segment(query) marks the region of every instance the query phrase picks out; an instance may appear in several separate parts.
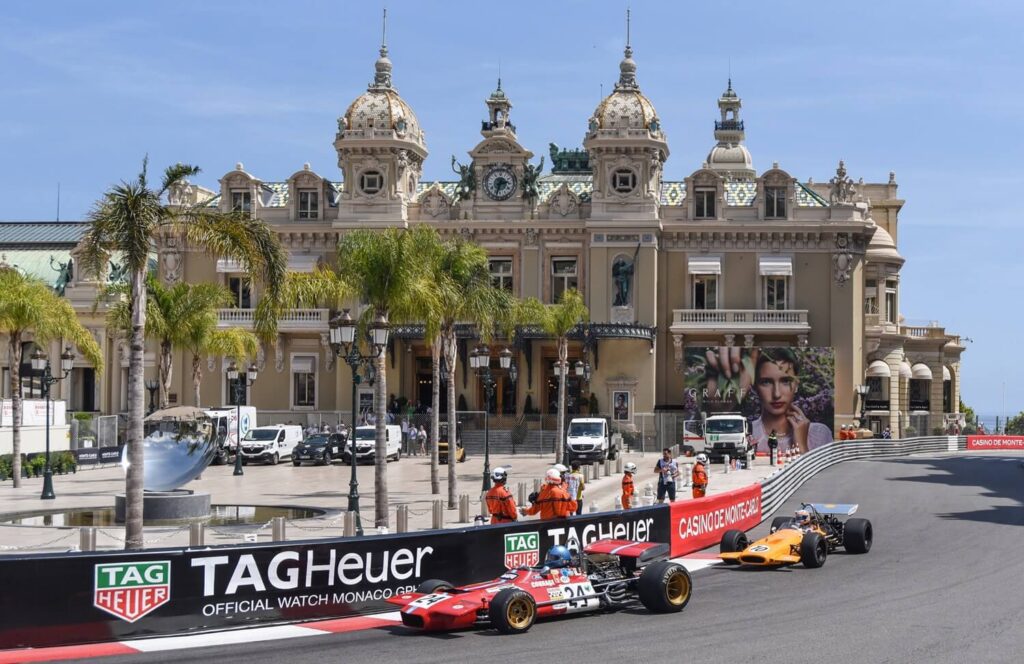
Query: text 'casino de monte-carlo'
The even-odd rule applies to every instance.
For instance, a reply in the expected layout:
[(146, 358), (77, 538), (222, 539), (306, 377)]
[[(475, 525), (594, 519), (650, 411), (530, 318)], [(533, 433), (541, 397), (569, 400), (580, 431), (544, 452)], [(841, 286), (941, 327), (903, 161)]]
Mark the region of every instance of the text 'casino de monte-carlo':
[[(937, 324), (910, 327), (901, 320), (900, 271), (906, 259), (898, 252), (900, 199), (894, 172), (879, 184), (853, 180), (843, 163), (822, 179), (797, 180), (777, 162), (759, 173), (746, 146), (741, 99), (730, 83), (720, 97), (707, 157), (682, 182), (662, 179), (671, 144), (653, 103), (641, 90), (631, 46), (627, 45), (614, 88), (580, 124), (581, 148), (544, 147), (550, 170), (517, 137), (512, 101), (500, 84), (488, 95), (478, 142), (450, 165), (458, 181), (428, 182), (420, 179), (428, 148), (423, 127), (394, 84), (399, 78), (383, 45), (374, 66), (373, 82), (339, 116), (333, 140), (340, 172), (317, 173), (307, 164), (281, 168), (274, 181), (265, 181), (238, 165), (219, 179), (219, 191), (193, 184), (172, 193), (170, 205), (205, 203), (223, 210), (242, 209), (272, 225), (289, 254), (289, 269), (302, 272), (335, 262), (338, 239), (351, 229), (432, 226), (445, 237), (469, 239), (488, 250), (493, 283), (517, 295), (554, 303), (567, 288), (581, 291), (591, 315), (571, 336), (568, 362), (584, 361), (592, 368), (589, 378), (569, 372), (568, 414), (588, 413), (593, 404), (623, 427), (652, 428), (658, 416), (684, 407), (686, 349), (715, 346), (832, 348), (835, 364), (835, 427), (855, 421), (864, 405), (871, 429), (928, 433), (948, 422), (959, 405), (961, 338)], [(52, 282), (74, 305), (103, 348), (106, 370), (98, 375), (79, 352), (72, 376), (53, 389), (71, 410), (115, 414), (127, 410), (128, 344), (93, 306), (102, 283), (74, 268), (76, 248), (86, 229), (85, 222), (0, 223), (0, 259)], [(329, 348), (328, 321), (337, 312), (316, 308), (285, 311), (275, 343), (263, 343), (257, 358), (261, 376), (242, 397), (260, 410), (261, 424), (349, 413), (351, 373)], [(479, 341), (476, 329), (461, 325), (456, 392), (462, 409), (491, 412), (493, 429), (511, 429), (522, 415), (554, 415), (557, 403), (556, 342), (534, 327), (522, 328), (513, 339), (493, 343), (511, 349), (517, 378), (496, 367), (497, 392), (490, 404), (466, 358)], [(179, 237), (166, 236), (155, 250), (155, 270), (165, 282), (215, 282), (228, 287), (235, 301), (217, 313), (220, 327), (251, 326), (261, 294), (237, 264), (189, 246)], [(424, 405), (431, 402), (431, 355), (420, 324), (395, 325), (387, 349), (387, 392)], [(202, 406), (233, 403), (224, 370), (228, 359), (203, 357)], [(175, 350), (171, 404), (194, 405), (190, 354)], [(157, 377), (157, 347), (151, 342), (146, 356), (146, 379)], [(360, 406), (372, 399), (371, 386), (359, 385)], [(27, 366), (35, 344), (28, 340), (21, 352)], [(45, 351), (57, 358), (63, 348), (56, 342)], [(871, 389), (858, 400), (857, 385)]]

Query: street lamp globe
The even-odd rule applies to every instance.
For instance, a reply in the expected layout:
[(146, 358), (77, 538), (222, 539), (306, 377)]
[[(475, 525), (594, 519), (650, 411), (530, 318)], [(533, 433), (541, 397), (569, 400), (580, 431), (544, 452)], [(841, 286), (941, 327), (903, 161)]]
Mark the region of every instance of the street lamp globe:
[(33, 370), (37, 372), (42, 372), (45, 370), (47, 363), (47, 355), (38, 347), (31, 356), (31, 365)]
[(574, 367), (575, 371), (575, 375), (578, 377), (582, 377), (584, 374), (584, 364), (581, 360), (577, 360)]
[(61, 356), (61, 368), (63, 373), (66, 374), (72, 371), (75, 358), (75, 356), (71, 351), (70, 347), (66, 347), (64, 352)]
[(247, 382), (251, 383), (255, 381), (258, 375), (259, 370), (255, 363), (251, 363), (247, 371)]
[(338, 342), (345, 346), (349, 346), (354, 342), (356, 330), (356, 324), (351, 315), (349, 309), (344, 309), (340, 317), (338, 317), (334, 320), (338, 323)]
[(389, 333), (389, 325), (386, 317), (383, 313), (378, 315), (370, 327), (371, 336), (372, 342), (377, 352), (378, 357), (382, 353), (387, 344)]
[(235, 381), (238, 379), (239, 371), (238, 366), (234, 360), (232, 360), (226, 369), (227, 376), (230, 381)]
[(506, 347), (499, 354), (499, 360), (501, 368), (507, 370), (511, 367), (512, 351)]

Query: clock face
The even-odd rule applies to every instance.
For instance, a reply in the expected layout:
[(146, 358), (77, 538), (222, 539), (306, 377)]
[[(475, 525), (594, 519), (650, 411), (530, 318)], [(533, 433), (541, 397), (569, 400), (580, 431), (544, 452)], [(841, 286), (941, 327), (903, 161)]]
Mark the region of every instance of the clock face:
[(515, 192), (517, 181), (515, 175), (511, 169), (505, 166), (497, 166), (488, 171), (484, 179), (484, 188), (486, 193), (491, 199), (501, 201), (509, 199)]

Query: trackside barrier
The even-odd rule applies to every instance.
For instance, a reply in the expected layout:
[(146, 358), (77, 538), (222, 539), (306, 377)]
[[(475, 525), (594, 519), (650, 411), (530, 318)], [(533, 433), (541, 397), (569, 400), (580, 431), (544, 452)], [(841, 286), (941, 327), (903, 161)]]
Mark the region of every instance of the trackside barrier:
[(626, 511), (604, 512), (545, 522), (534, 521), (392, 535), (189, 548), (151, 549), (137, 552), (42, 554), (0, 558), (0, 649), (50, 646), (115, 640), (369, 614), (395, 609), (386, 599), (415, 589), (423, 579), (440, 578), (459, 585), (497, 577), (508, 567), (537, 564), (549, 547), (577, 540), (583, 545), (600, 538), (669, 542), (669, 508), (660, 505)]

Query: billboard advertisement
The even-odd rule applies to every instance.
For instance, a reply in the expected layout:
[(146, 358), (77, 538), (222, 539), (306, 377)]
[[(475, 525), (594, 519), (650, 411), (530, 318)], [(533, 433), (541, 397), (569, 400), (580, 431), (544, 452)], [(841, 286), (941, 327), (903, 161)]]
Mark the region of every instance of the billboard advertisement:
[(684, 405), (688, 418), (695, 420), (721, 413), (740, 413), (746, 417), (750, 426), (750, 433), (759, 453), (768, 453), (768, 437), (774, 430), (780, 452), (795, 449), (805, 452), (833, 441), (835, 360), (833, 349), (828, 347), (795, 348), (789, 347), (731, 347), (689, 347), (685, 348)]
[(1024, 450), (1024, 436), (990, 435), (972, 435), (967, 437), (967, 450)]

